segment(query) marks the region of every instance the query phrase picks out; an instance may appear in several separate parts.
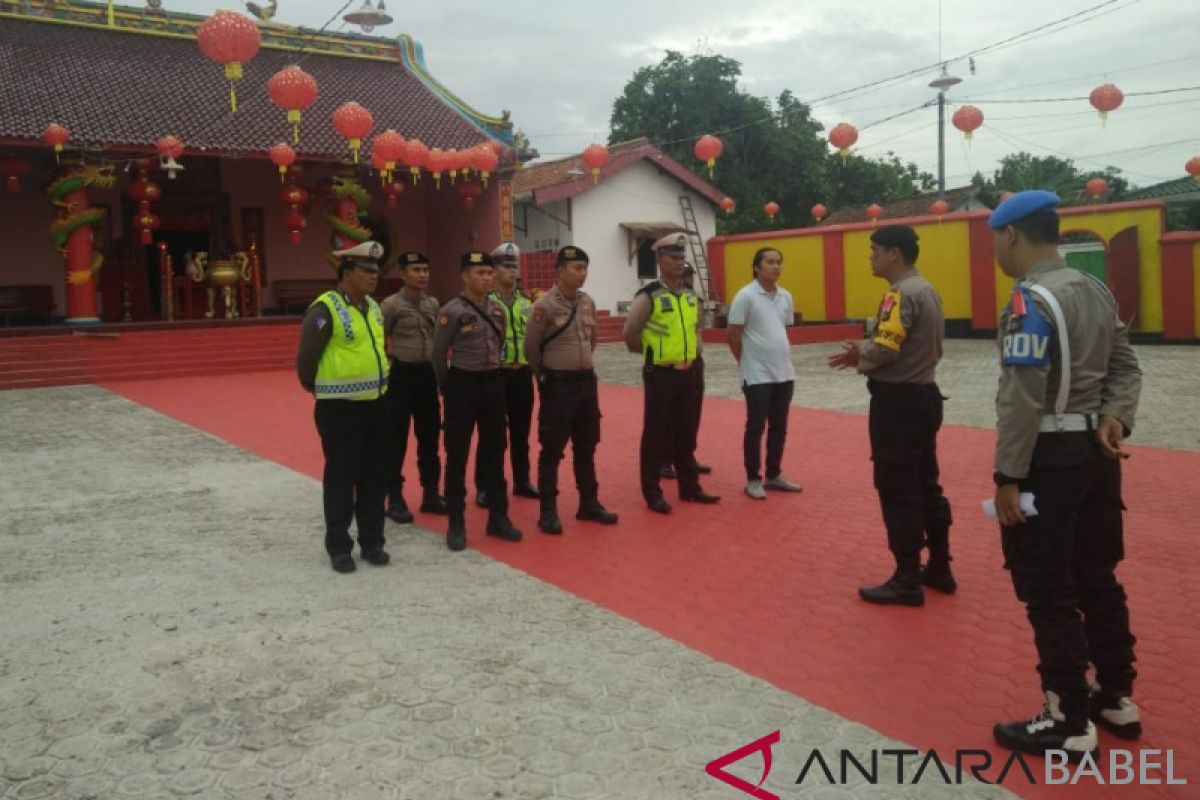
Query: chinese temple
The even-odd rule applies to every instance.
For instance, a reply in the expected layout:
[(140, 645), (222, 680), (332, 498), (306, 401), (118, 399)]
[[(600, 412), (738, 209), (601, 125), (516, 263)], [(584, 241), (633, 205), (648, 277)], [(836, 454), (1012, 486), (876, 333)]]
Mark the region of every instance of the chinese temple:
[[(431, 75), (415, 39), (313, 31), (226, 10), (208, 17), (176, 12), (157, 0), (140, 9), (83, 1), (0, 0), (0, 237), (0, 325), (113, 323), (249, 317), (301, 309), (334, 280), (329, 252), (385, 231), (396, 249), (423, 249), (433, 261), (432, 292), (444, 297), (457, 289), (459, 253), (512, 238), (510, 171), (536, 155), (506, 116), (489, 116), (470, 107)], [(393, 288), (385, 273), (380, 294)]]

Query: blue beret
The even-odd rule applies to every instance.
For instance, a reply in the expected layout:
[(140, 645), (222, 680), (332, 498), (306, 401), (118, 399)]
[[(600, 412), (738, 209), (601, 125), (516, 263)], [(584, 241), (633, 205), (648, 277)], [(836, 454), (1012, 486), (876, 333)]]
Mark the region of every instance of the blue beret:
[(1057, 208), (1062, 200), (1055, 193), (1043, 190), (1030, 190), (1016, 193), (1000, 203), (990, 216), (988, 222), (989, 227), (994, 230), (1000, 230), (1038, 212)]

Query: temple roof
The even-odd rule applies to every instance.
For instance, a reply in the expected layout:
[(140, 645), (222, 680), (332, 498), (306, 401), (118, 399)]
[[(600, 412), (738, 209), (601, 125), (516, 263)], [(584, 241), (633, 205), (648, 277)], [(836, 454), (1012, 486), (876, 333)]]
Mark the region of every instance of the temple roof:
[(278, 69), (298, 63), (317, 81), (319, 93), (315, 104), (303, 112), (300, 143), (294, 146), (302, 158), (346, 158), (347, 143), (332, 129), (331, 114), (340, 104), (353, 99), (372, 111), (376, 133), (392, 127), (406, 138), (419, 138), (429, 147), (465, 148), (492, 137), (513, 145), (512, 125), (506, 118), (490, 117), (473, 110), (436, 81), (425, 68), (420, 46), (408, 36), (392, 39), (341, 34), (317, 36), (314, 31), (262, 24), (263, 45), (254, 59), (243, 65), (244, 77), (238, 84), (238, 112), (230, 111), (229, 88), (221, 66), (205, 57), (195, 40), (195, 29), (206, 17), (173, 13), (156, 17), (122, 8), (108, 26), (104, 6), (73, 4), (17, 13), (15, 3), (0, 2), (0, 142), (38, 142), (44, 126), (55, 121), (70, 129), (72, 147), (151, 147), (164, 134), (179, 136), (190, 152), (263, 153), (276, 142), (292, 140), (286, 113), (269, 100), (265, 83)]

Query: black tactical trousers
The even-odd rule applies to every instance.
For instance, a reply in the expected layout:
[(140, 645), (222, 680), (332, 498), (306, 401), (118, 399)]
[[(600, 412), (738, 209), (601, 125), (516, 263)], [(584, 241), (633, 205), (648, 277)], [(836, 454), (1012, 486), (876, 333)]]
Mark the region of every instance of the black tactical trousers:
[[(698, 433), (701, 423), (702, 411), (705, 388), (704, 363), (702, 355), (697, 357), (692, 366), (693, 380), (693, 385), (696, 396), (696, 411), (693, 424), (692, 441), (698, 442)], [(664, 454), (661, 466), (668, 467), (674, 465), (674, 458), (672, 451), (674, 440), (673, 434), (668, 434), (667, 443), (667, 449)]]
[(437, 494), (441, 470), (439, 439), (441, 428), (441, 412), (435, 373), (431, 363), (405, 363), (392, 360), (391, 365), (388, 391), (386, 398), (391, 407), (389, 416), (393, 427), (393, 467), (389, 472), (388, 495), (396, 498), (400, 496), (404, 481), (402, 470), (408, 447), (410, 422), (417, 441), (417, 461), (421, 485), (427, 494)]
[(490, 513), (494, 515), (507, 515), (508, 506), (507, 487), (503, 470), (505, 443), (505, 399), (502, 375), (499, 369), (475, 372), (451, 368), (447, 375), (444, 398), (445, 409), (444, 441), (446, 453), (445, 491), (450, 521), (461, 521), (464, 515), (466, 490), (465, 486), (466, 466), (472, 434), (478, 424), (479, 434), (476, 456), (484, 489), (487, 493)]
[(1085, 673), (1089, 661), (1095, 665), (1097, 680), (1107, 692), (1130, 693), (1136, 676), (1134, 648), (1125, 591), (1115, 576), (1115, 568), (1124, 557), (1120, 463), (1104, 457), (1093, 432), (1041, 434), (1038, 438), (1028, 478), (1020, 483), (1021, 492), (1033, 492), (1038, 513), (1021, 525), (1001, 528), (1005, 567), (1010, 571), (1016, 595), (1026, 606), (1028, 618), (1033, 629), (1043, 687), (1060, 695), (1065, 714), (1077, 717), (1086, 712), (1087, 692)]
[(539, 385), (540, 397), (538, 420), (538, 439), (541, 447), (538, 459), (538, 483), (544, 508), (555, 508), (555, 499), (558, 493), (558, 469), (568, 441), (572, 444), (574, 474), (581, 505), (597, 499), (598, 489), (594, 457), (600, 434), (600, 414), (596, 376), (592, 370), (562, 371), (544, 369)]
[(360, 547), (365, 551), (382, 548), (384, 544), (384, 506), (390, 451), (388, 436), (387, 401), (385, 397), (370, 401), (327, 399), (315, 401), (314, 416), (324, 455), (323, 494), (326, 551), (331, 555), (350, 554), (354, 545), (349, 533), (351, 521), (356, 520)]
[[(529, 439), (532, 423), (532, 414), (534, 402), (534, 389), (531, 369), (527, 366), (517, 369), (501, 369), (507, 421), (506, 429), (514, 484), (528, 483), (531, 470), (529, 451)], [(477, 460), (475, 471), (475, 483), (477, 491), (487, 491)]]
[(939, 483), (936, 437), (943, 420), (943, 399), (936, 384), (903, 384), (868, 380), (870, 394), (869, 429), (875, 486), (879, 496), (890, 549), (901, 572), (914, 572), (919, 568), (921, 547), (928, 544), (931, 564), (949, 562), (949, 529), (952, 523), (950, 506)]
[(644, 392), (644, 417), (640, 449), (640, 476), (643, 495), (647, 502), (662, 497), (660, 471), (664, 458), (669, 458), (676, 468), (680, 497), (699, 492), (699, 479), (695, 464), (695, 448), (703, 386), (702, 372), (698, 380), (695, 369), (678, 370), (671, 367), (649, 365), (643, 368)]

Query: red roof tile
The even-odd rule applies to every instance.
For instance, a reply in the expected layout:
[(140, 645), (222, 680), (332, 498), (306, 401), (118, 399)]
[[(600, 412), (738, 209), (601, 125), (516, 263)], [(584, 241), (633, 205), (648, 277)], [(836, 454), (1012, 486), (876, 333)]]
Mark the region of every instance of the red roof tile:
[(238, 112), (229, 112), (229, 89), (221, 66), (209, 61), (192, 40), (6, 18), (0, 18), (0, 139), (40, 141), (41, 130), (52, 121), (69, 127), (73, 145), (150, 146), (168, 132), (182, 139), (189, 150), (264, 152), (275, 142), (292, 140), (285, 113), (271, 102), (265, 89), (268, 78), (281, 68), (298, 61), (319, 83), (317, 103), (303, 113), (300, 144), (296, 147), (301, 156), (345, 158), (348, 145), (333, 129), (329, 118), (337, 105), (355, 99), (373, 113), (376, 132), (392, 127), (407, 138), (418, 138), (431, 147), (462, 148), (482, 142), (487, 135), (399, 63), (264, 49), (244, 67), (244, 78), (238, 83)]
[[(529, 165), (514, 173), (512, 185), (515, 196), (532, 193), (536, 203), (543, 203), (583, 194), (596, 186), (581, 155)], [(601, 172), (601, 181), (635, 163), (647, 159), (714, 204), (718, 204), (724, 195), (720, 190), (660, 150), (644, 137), (610, 146), (610, 160)]]

